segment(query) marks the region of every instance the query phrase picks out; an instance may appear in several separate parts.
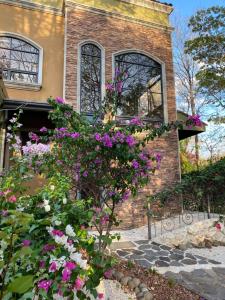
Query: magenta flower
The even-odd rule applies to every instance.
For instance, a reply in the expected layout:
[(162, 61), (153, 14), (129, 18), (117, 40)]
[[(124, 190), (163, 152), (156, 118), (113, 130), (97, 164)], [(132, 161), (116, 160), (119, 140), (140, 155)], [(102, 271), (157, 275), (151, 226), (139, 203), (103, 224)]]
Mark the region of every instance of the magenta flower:
[(102, 139), (103, 144), (105, 147), (112, 148), (113, 144), (112, 145), (112, 141), (110, 137), (107, 133), (105, 133)]
[(80, 290), (81, 290), (85, 283), (84, 280), (83, 280), (79, 277), (75, 280), (74, 287), (75, 289), (79, 291)]
[(42, 259), (39, 263), (39, 268), (43, 269), (44, 267), (45, 269), (45, 261), (43, 260)]
[(84, 176), (82, 177), (87, 177), (88, 175), (88, 171), (84, 171), (82, 175)]
[(216, 223), (216, 225), (215, 226), (218, 231), (219, 231), (223, 228), (222, 227), (220, 223)]
[(127, 143), (129, 147), (133, 147), (136, 143), (136, 141), (134, 137), (130, 135), (126, 137), (126, 143)]
[(66, 282), (70, 280), (71, 274), (72, 273), (70, 269), (66, 268), (64, 270), (63, 268), (62, 275), (62, 281)]
[(62, 231), (55, 229), (53, 229), (52, 232), (53, 235), (56, 236), (62, 237), (64, 234)]
[(139, 119), (141, 118), (136, 117), (130, 120), (130, 125), (142, 126), (143, 125), (141, 120)]
[(31, 241), (29, 240), (23, 240), (22, 243), (23, 247), (29, 247), (31, 243)]
[(42, 127), (40, 130), (40, 132), (47, 132), (49, 130), (45, 127)]
[(13, 195), (9, 197), (8, 202), (13, 203), (15, 203), (17, 199), (15, 195)]
[(49, 268), (49, 272), (55, 272), (57, 270), (57, 266), (56, 262), (53, 261), (50, 266)]
[(47, 293), (52, 284), (53, 281), (51, 280), (41, 280), (43, 281), (39, 281), (38, 284), (38, 288), (40, 289), (44, 289), (46, 292)]
[(39, 136), (36, 134), (32, 132), (30, 132), (29, 135), (29, 137), (32, 141), (37, 142), (40, 140)]
[(132, 163), (132, 165), (134, 169), (138, 169), (139, 167), (139, 163), (135, 160), (133, 160)]
[(102, 293), (98, 293), (98, 299), (104, 299), (104, 294)]
[(45, 253), (53, 251), (55, 249), (55, 245), (51, 244), (47, 244), (45, 245), (44, 246), (42, 250), (44, 254)]
[(56, 97), (55, 101), (59, 104), (64, 104), (65, 103), (64, 99), (60, 97)]
[(68, 261), (68, 262), (65, 263), (65, 268), (68, 268), (66, 269), (72, 270), (76, 268), (76, 264), (73, 262)]
[(94, 136), (95, 140), (99, 142), (101, 141), (101, 135), (99, 133), (95, 133)]
[(76, 132), (72, 133), (70, 135), (71, 138), (76, 139), (80, 137), (80, 133)]
[(107, 280), (108, 279), (112, 278), (112, 269), (108, 269), (108, 270), (104, 272), (104, 276)]
[(106, 90), (109, 92), (113, 92), (114, 90), (114, 85), (111, 83), (107, 83), (106, 86)]

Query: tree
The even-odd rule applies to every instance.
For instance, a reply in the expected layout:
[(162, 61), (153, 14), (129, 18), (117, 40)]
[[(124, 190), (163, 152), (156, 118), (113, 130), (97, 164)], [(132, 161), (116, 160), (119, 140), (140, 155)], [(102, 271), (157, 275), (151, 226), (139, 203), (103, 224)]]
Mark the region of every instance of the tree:
[(214, 104), (223, 108), (225, 108), (225, 7), (221, 6), (214, 6), (210, 8), (198, 11), (189, 21), (189, 26), (193, 33), (197, 35), (186, 42), (186, 53), (190, 54), (200, 67), (196, 75), (202, 93), (208, 97), (208, 103)]

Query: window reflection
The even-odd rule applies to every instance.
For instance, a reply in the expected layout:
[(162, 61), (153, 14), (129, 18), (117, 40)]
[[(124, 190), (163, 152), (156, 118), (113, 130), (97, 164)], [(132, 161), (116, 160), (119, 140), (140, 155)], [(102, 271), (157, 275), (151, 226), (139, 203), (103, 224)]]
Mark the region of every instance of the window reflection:
[(101, 80), (102, 82), (101, 73), (101, 50), (94, 44), (89, 43), (81, 46), (81, 75), (80, 98), (80, 111), (85, 114), (90, 115), (92, 114), (100, 108), (102, 95), (101, 92)]
[(132, 116), (136, 115), (157, 120), (163, 120), (163, 106), (162, 83), (162, 72), (161, 65), (157, 62), (145, 55), (137, 53), (126, 53), (115, 56), (115, 64), (116, 70), (123, 74), (122, 79), (122, 90), (119, 103), (118, 115), (123, 116)]
[(17, 38), (11, 37), (0, 37), (0, 64), (3, 69), (3, 73), (4, 79), (17, 82), (32, 83), (38, 83), (39, 54), (39, 50), (27, 42)]

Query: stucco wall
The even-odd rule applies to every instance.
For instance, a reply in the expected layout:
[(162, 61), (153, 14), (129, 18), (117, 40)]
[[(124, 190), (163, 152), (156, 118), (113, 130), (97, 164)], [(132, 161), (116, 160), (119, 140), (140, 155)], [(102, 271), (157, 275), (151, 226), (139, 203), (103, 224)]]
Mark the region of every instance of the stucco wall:
[(30, 39), (41, 46), (43, 49), (43, 62), (42, 85), (41, 89), (38, 91), (21, 90), (13, 88), (7, 88), (8, 95), (10, 99), (26, 100), (31, 101), (45, 102), (49, 96), (62, 96), (63, 92), (63, 73), (64, 51), (64, 18), (61, 16), (36, 10), (27, 9), (10, 5), (0, 4), (0, 32), (9, 32), (19, 34)]

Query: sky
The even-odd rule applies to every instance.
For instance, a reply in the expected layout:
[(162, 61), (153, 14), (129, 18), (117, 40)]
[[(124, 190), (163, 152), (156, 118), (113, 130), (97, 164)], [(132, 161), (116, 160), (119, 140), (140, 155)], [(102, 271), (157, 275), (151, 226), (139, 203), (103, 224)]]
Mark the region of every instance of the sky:
[(188, 16), (186, 17), (190, 16), (195, 13), (195, 11), (201, 8), (207, 8), (211, 6), (218, 5), (225, 6), (225, 0), (168, 0), (165, 2), (172, 3), (175, 9), (175, 13), (176, 11), (179, 15)]

